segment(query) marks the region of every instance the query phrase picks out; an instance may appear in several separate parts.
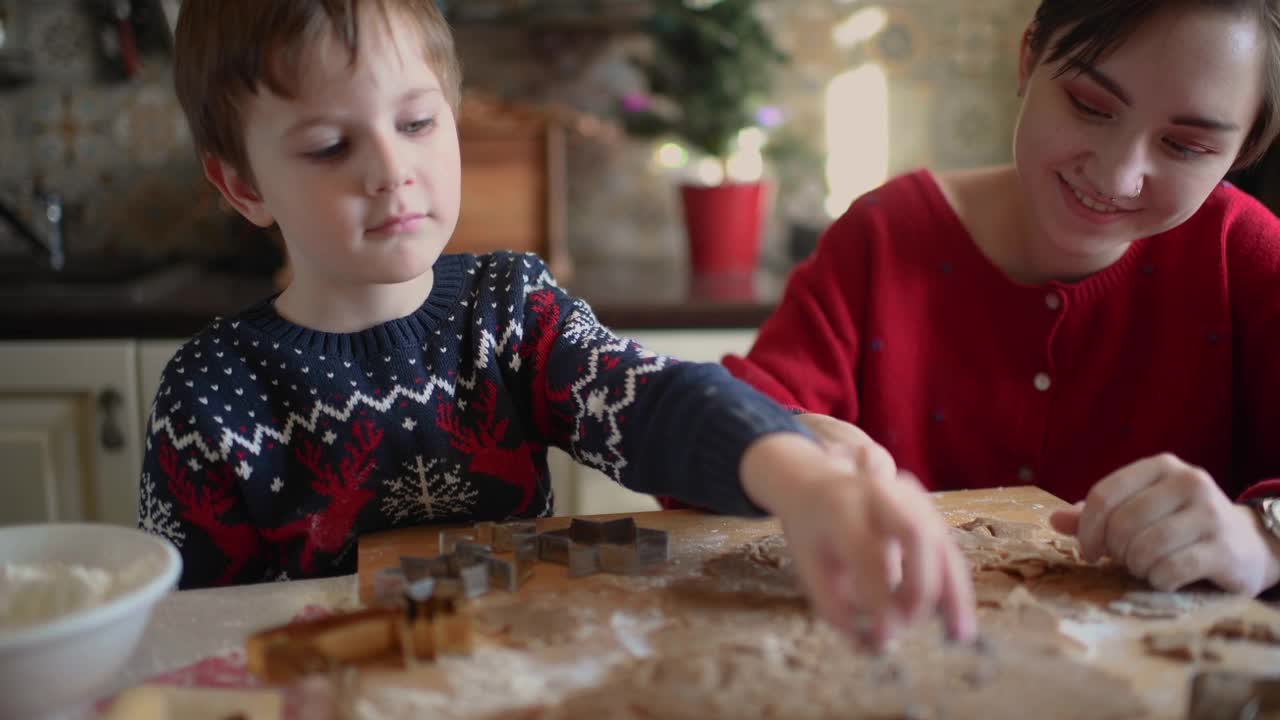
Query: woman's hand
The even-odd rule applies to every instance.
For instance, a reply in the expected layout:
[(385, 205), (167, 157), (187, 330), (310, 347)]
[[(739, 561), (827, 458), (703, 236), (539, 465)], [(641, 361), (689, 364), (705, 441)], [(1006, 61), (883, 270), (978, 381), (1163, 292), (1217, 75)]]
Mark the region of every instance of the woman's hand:
[(799, 575), (818, 614), (858, 642), (881, 650), (906, 626), (936, 612), (942, 613), (949, 635), (957, 641), (973, 638), (976, 625), (972, 581), (966, 562), (951, 539), (948, 527), (915, 477), (897, 472), (890, 455), (875, 443), (858, 445), (830, 444), (824, 449), (800, 435), (779, 433), (762, 438), (749, 448), (741, 463), (743, 488), (756, 503), (780, 518)]
[(1077, 535), (1084, 558), (1091, 562), (1105, 555), (1126, 566), (1134, 576), (1148, 580), (1158, 590), (1174, 590), (1199, 580), (1209, 580), (1228, 591), (1253, 596), (1280, 582), (1280, 543), (1263, 528), (1255, 509), (1233, 503), (1207, 472), (1167, 453), (1131, 463), (1094, 484), (1086, 499), (1071, 510), (1055, 512), (1050, 521), (1059, 532)]

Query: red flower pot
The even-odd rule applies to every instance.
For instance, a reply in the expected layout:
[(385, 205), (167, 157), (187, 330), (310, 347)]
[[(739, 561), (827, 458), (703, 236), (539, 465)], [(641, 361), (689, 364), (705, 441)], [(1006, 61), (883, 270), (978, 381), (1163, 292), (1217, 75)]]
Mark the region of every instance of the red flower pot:
[(754, 272), (758, 261), (762, 227), (767, 195), (764, 182), (724, 184), (710, 187), (683, 185), (681, 192), (690, 256), (691, 271), (696, 275)]

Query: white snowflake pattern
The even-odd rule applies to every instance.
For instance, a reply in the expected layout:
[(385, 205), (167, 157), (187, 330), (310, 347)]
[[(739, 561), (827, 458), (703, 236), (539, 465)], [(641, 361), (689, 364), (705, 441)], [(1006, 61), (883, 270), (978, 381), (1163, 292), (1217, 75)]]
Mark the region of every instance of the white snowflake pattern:
[(203, 468), (196, 457), (191, 457), (188, 461), (188, 465), (193, 471), (198, 472)]
[(586, 410), (589, 415), (599, 420), (603, 419), (605, 413), (607, 409), (608, 390), (602, 387), (591, 390), (588, 394), (586, 400)]
[(388, 481), (388, 492), (382, 501), (382, 511), (398, 523), (407, 520), (423, 521), (444, 518), (466, 513), (471, 509), (479, 493), (464, 477), (460, 466), (435, 457), (426, 462), (420, 454), (412, 461), (403, 463), (406, 474)]
[(283, 487), (283, 482), (279, 476), (275, 476), (272, 481), (270, 488), (273, 493), (278, 493)]
[(412, 417), (407, 417), (403, 423), (403, 427), (407, 430), (412, 431), (416, 427), (417, 423)]
[(578, 347), (586, 349), (607, 344), (617, 344), (616, 350), (627, 350), (627, 342), (619, 338), (598, 322), (591, 310), (581, 302), (575, 302), (571, 309), (560, 334), (561, 338)]
[(155, 484), (151, 479), (149, 473), (145, 473), (142, 479), (142, 496), (139, 503), (139, 524), (142, 529), (150, 533), (166, 538), (181, 548), (186, 534), (181, 529), (181, 522), (172, 516), (173, 508), (172, 504), (157, 497), (155, 493)]
[(337, 437), (336, 433), (332, 430), (327, 430), (322, 437), (322, 440), (327, 444), (332, 445)]

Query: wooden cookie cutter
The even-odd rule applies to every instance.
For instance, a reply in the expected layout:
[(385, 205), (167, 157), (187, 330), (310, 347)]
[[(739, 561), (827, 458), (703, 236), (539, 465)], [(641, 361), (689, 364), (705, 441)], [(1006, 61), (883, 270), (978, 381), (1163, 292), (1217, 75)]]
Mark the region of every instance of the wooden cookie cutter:
[(286, 682), (303, 675), (327, 672), (340, 668), (383, 660), (402, 659), (407, 668), (418, 659), (433, 659), (441, 655), (470, 653), (473, 646), (470, 614), (463, 612), (465, 598), (440, 594), (423, 601), (408, 600), (403, 608), (382, 608), (343, 613), (322, 618), (295, 622), (254, 633), (246, 642), (247, 667), (256, 675), (270, 683)]

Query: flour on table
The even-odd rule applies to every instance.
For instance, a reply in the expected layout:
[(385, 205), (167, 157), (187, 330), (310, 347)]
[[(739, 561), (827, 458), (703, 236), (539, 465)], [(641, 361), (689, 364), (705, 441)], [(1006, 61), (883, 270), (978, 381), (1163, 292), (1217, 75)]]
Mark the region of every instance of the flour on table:
[(1107, 604), (1106, 609), (1116, 615), (1148, 619), (1174, 619), (1184, 616), (1216, 598), (1221, 596), (1220, 592), (1213, 593), (1141, 591), (1128, 591), (1119, 599)]
[(1101, 720), (1144, 716), (1147, 710), (1127, 680), (1080, 661), (1088, 647), (1064, 634), (1053, 582), (1081, 571), (1112, 592), (1114, 571), (1079, 565), (1071, 542), (1055, 543), (1036, 538), (1037, 526), (981, 519), (956, 533), (974, 571), (980, 602), (980, 642), (962, 645), (946, 642), (940, 620), (919, 624), (905, 632), (891, 655), (877, 656), (858, 651), (843, 635), (813, 614), (802, 593), (783, 535), (767, 535), (689, 567), (667, 567), (668, 579), (633, 588), (599, 577), (552, 596), (486, 598), (474, 608), (477, 632), (493, 641), (470, 657), (447, 658), (413, 676), (363, 684), (351, 704), (353, 716), (373, 720), (416, 717), (563, 720), (601, 716), (623, 720), (647, 718), (912, 718), (919, 720), (966, 717), (1023, 719), (1030, 714), (1044, 718)]
[(909, 631), (891, 657), (857, 652), (844, 637), (826, 624), (796, 610), (743, 613), (723, 609), (713, 612), (686, 614), (651, 638), (658, 651), (653, 657), (614, 667), (600, 685), (584, 688), (542, 708), (536, 717), (549, 720), (602, 716), (613, 718), (844, 718), (935, 718), (952, 717), (1025, 718), (1031, 706), (1041, 718), (1116, 718), (1141, 716), (1143, 709), (1127, 682), (1073, 661), (1068, 654), (1045, 650), (1051, 632), (1038, 623), (1011, 633), (1011, 627), (985, 615), (982, 623), (988, 633), (979, 644), (955, 645), (942, 642), (938, 624), (928, 624)]

